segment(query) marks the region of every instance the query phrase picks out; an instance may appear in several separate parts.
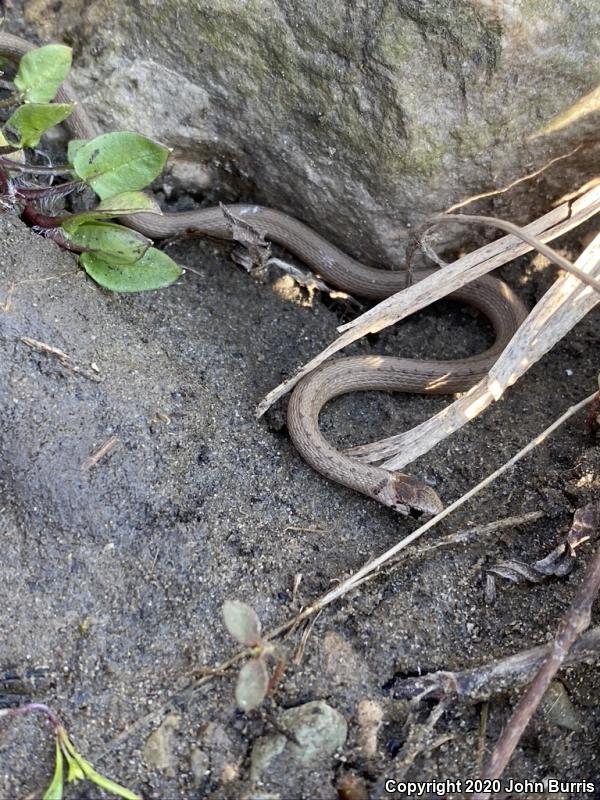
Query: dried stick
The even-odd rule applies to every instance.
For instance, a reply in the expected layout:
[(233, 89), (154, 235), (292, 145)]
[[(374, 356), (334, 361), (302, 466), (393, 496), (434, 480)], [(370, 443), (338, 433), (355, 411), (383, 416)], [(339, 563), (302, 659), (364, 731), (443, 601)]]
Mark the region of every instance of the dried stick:
[(113, 435), (91, 454), (84, 461), (81, 467), (82, 471), (86, 471), (98, 464), (100, 460), (113, 450), (120, 441), (118, 437)]
[[(335, 353), (368, 333), (377, 332), (399, 321), (496, 268), (530, 251), (532, 247), (510, 235), (501, 238), (471, 253), (404, 290), (383, 301), (351, 322), (338, 328), (342, 335), (288, 379), (270, 392), (257, 407), (257, 416), (264, 414), (268, 408), (290, 390), (306, 375)], [(595, 186), (572, 203), (566, 202), (524, 227), (525, 231), (533, 234), (544, 242), (550, 241), (574, 228), (600, 211), (600, 186)]]
[[(379, 463), (388, 470), (400, 469), (408, 464), (472, 420), (502, 395), (505, 389), (514, 383), (600, 301), (600, 295), (587, 286), (582, 286), (577, 277), (567, 274), (558, 278), (528, 316), (485, 378), (459, 399), (435, 415), (408, 431), (379, 441), (353, 448), (348, 452), (356, 459)], [(578, 268), (589, 273), (596, 271), (600, 260), (600, 236), (598, 234), (577, 260)]]
[[(443, 670), (413, 678), (407, 678), (394, 684), (393, 698), (411, 700), (427, 697), (439, 699), (447, 697), (473, 702), (485, 701), (496, 695), (505, 694), (529, 683), (554, 646), (550, 643), (538, 646), (480, 666), (456, 672)], [(575, 643), (561, 666), (563, 668), (585, 661), (600, 659), (600, 625), (584, 633)]]
[(462, 224), (474, 222), (498, 228), (512, 234), (529, 244), (549, 260), (566, 271), (578, 277), (580, 281), (590, 286), (600, 293), (600, 282), (580, 269), (568, 259), (548, 246), (535, 236), (508, 221), (484, 215), (475, 215), (463, 214), (459, 215), (445, 214), (434, 216), (431, 220), (431, 224), (449, 222)]
[(430, 544), (410, 552), (407, 556), (414, 558), (422, 557), (425, 554), (440, 548), (460, 544), (464, 544), (475, 538), (480, 539), (495, 533), (498, 531), (517, 527), (521, 525), (536, 521), (545, 516), (544, 511), (534, 511), (519, 515), (511, 516), (484, 524), (465, 529), (437, 540)]
[(80, 367), (73, 362), (72, 358), (61, 350), (46, 343), (27, 337), (20, 337), (19, 341), (26, 345), (32, 349), (57, 359), (62, 366), (76, 374), (79, 374), (88, 379), (97, 382), (102, 382), (102, 378), (96, 374)]
[[(564, 663), (573, 645), (580, 635), (590, 626), (592, 606), (600, 589), (600, 545), (596, 550), (588, 567), (583, 581), (568, 610), (561, 621), (555, 638), (550, 647), (543, 663), (531, 684), (519, 702), (503, 731), (481, 776), (483, 780), (499, 778), (508, 763), (525, 729), (557, 672)], [(474, 800), (487, 800), (490, 796), (489, 791), (473, 795)], [(595, 524), (597, 528), (598, 521), (596, 510)]]
[[(389, 770), (397, 781), (403, 780), (416, 759), (423, 751), (434, 749), (435, 743), (433, 739), (433, 733), (438, 722), (446, 710), (447, 706), (446, 700), (442, 700), (432, 710), (424, 723), (412, 723), (405, 743), (393, 762)], [(441, 741), (438, 740), (437, 747), (452, 737), (445, 735)]]

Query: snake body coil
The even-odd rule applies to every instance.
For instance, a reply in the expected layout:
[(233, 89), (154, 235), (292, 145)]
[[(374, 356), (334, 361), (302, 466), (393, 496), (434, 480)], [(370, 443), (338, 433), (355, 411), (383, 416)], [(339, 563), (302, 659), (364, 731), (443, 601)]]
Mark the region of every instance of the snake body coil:
[[(431, 393), (447, 393), (467, 390), (486, 374), (525, 316), (525, 310), (520, 301), (504, 283), (491, 277), (485, 277), (453, 293), (450, 297), (477, 308), (491, 321), (496, 335), (494, 345), (482, 354), (469, 358), (450, 361), (431, 361), (385, 357), (359, 356), (340, 359), (325, 365), (303, 379), (294, 390), (288, 407), (288, 428), (295, 445), (307, 462), (328, 478), (365, 494), (403, 513), (414, 510), (432, 514), (442, 509), (441, 500), (432, 489), (413, 477), (360, 462), (332, 447), (319, 430), (319, 413), (326, 402), (339, 395), (358, 390), (374, 390)], [(385, 298), (405, 288), (404, 274), (369, 267), (350, 257), (295, 218), (274, 209), (247, 205), (234, 205), (227, 208), (235, 215), (245, 218), (268, 239), (284, 247), (334, 286), (354, 295), (377, 300)], [(157, 214), (144, 213), (121, 218), (123, 223), (153, 239), (189, 234), (231, 239), (231, 229), (219, 207), (184, 212)], [(72, 114), (63, 124), (74, 138), (93, 138), (98, 132), (81, 105), (77, 104)], [(35, 46), (22, 39), (0, 31), (0, 55), (17, 61)], [(59, 102), (78, 102), (69, 85), (64, 83), (57, 96)], [(417, 270), (413, 276), (416, 281), (430, 274), (430, 270)]]

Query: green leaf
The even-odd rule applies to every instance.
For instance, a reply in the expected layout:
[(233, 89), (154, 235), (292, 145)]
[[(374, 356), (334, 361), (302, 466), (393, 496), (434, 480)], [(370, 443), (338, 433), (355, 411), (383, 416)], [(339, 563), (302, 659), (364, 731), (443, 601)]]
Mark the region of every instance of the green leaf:
[(235, 692), (236, 701), (239, 709), (245, 712), (252, 710), (260, 705), (267, 693), (269, 682), (269, 677), (266, 666), (261, 658), (249, 660), (242, 668), (239, 674)]
[(17, 131), (19, 138), (18, 144), (22, 147), (36, 147), (42, 135), (48, 129), (61, 122), (73, 112), (74, 104), (31, 103), (17, 108), (4, 125), (4, 130), (11, 128)]
[(72, 53), (71, 48), (63, 45), (47, 45), (30, 51), (22, 56), (14, 83), (23, 96), (26, 103), (45, 103), (51, 101), (55, 96), (62, 82), (67, 75), (71, 67)]
[(84, 768), (87, 779), (107, 791), (126, 800), (143, 800), (140, 796), (123, 786), (109, 779), (95, 771), (91, 765), (83, 759), (80, 759)]
[(63, 796), (63, 757), (58, 738), (56, 740), (56, 746), (55, 767), (53, 777), (41, 800), (62, 800)]
[(166, 287), (176, 281), (182, 273), (182, 269), (166, 254), (155, 248), (149, 248), (141, 259), (133, 264), (124, 265), (109, 263), (96, 253), (81, 253), (80, 262), (89, 276), (104, 288), (117, 292), (135, 292)]
[(150, 213), (162, 214), (160, 207), (154, 199), (142, 192), (126, 192), (114, 196), (100, 202), (96, 208), (71, 216), (62, 225), (63, 229), (70, 233), (74, 232), (78, 227), (85, 223), (96, 220), (106, 219), (145, 212)]
[(117, 194), (144, 188), (161, 173), (170, 152), (168, 148), (139, 134), (131, 132), (116, 132), (98, 136), (77, 149), (73, 158), (73, 166), (77, 176), (89, 184), (102, 199), (109, 198)]
[(85, 779), (85, 775), (80, 765), (76, 752), (73, 747), (73, 753), (70, 753), (66, 750), (64, 750), (64, 754), (67, 761), (68, 769), (67, 778), (67, 782), (70, 783)]
[(160, 207), (154, 198), (140, 191), (128, 191), (112, 196), (107, 199), (101, 200), (95, 211), (102, 211), (103, 214), (112, 213), (116, 215), (128, 214), (146, 212), (162, 214)]
[(132, 264), (140, 260), (153, 243), (141, 234), (121, 225), (97, 221), (89, 221), (73, 226), (73, 217), (63, 223), (62, 228), (68, 240), (77, 246), (96, 253), (104, 259), (116, 264)]
[(65, 732), (62, 728), (59, 734), (63, 747), (63, 750), (69, 764), (69, 782), (86, 779), (100, 786), (110, 792), (127, 800), (142, 800), (142, 798), (128, 789), (97, 773), (91, 764), (79, 754)]
[(240, 643), (246, 645), (254, 645), (259, 641), (261, 632), (261, 625), (255, 611), (247, 604), (237, 600), (233, 601), (227, 600), (223, 606), (223, 616), (226, 628), (231, 635)]
[(67, 159), (69, 164), (73, 164), (73, 161), (78, 150), (90, 140), (86, 139), (72, 139), (68, 142), (67, 149)]

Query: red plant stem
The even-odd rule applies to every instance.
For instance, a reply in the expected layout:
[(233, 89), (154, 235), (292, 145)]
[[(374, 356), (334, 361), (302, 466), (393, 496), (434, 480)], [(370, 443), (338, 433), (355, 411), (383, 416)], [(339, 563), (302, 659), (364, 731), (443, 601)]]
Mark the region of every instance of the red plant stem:
[(75, 244), (71, 242), (67, 239), (55, 228), (48, 231), (48, 236), (61, 248), (73, 253), (80, 254), (86, 252), (91, 252), (90, 248), (86, 248)]
[(46, 215), (33, 208), (30, 204), (26, 204), (22, 211), (22, 218), (26, 221), (41, 228), (48, 229), (58, 228), (68, 216), (58, 217), (54, 217)]
[(15, 717), (22, 716), (30, 712), (35, 712), (43, 714), (50, 722), (54, 729), (55, 733), (63, 727), (59, 718), (47, 705), (39, 703), (28, 703), (13, 709), (8, 709), (8, 714), (6, 715)]
[[(67, 174), (73, 171), (73, 167), (69, 164), (54, 166), (50, 166), (22, 164), (13, 160), (0, 155), (0, 165), (14, 171), (36, 174), (43, 174), (58, 175)], [(6, 148), (0, 148), (0, 153), (6, 151)], [(13, 146), (8, 152), (14, 152), (15, 148)]]

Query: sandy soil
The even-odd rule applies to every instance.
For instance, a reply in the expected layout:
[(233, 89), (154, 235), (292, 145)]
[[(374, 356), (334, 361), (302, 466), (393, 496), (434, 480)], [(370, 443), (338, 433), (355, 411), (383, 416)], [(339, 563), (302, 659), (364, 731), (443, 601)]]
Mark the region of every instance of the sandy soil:
[[(321, 477), (301, 461), (287, 437), (281, 408), (257, 423), (252, 410), (264, 393), (330, 340), (347, 308), (319, 299), (311, 310), (300, 306), (230, 264), (225, 247), (193, 240), (170, 247), (170, 255), (194, 270), (169, 290), (132, 296), (111, 296), (87, 280), (69, 256), (30, 232), (11, 215), (0, 217), (0, 516), (2, 551), (0, 567), (0, 669), (24, 673), (33, 666), (47, 666), (47, 682), (28, 695), (58, 711), (82, 752), (101, 770), (149, 798), (258, 797), (335, 798), (342, 775), (355, 771), (373, 797), (382, 796), (382, 779), (398, 775), (409, 710), (393, 696), (397, 680), (420, 672), (473, 666), (546, 640), (581, 579), (589, 548), (570, 577), (534, 586), (502, 583), (494, 605), (484, 603), (481, 574), (487, 563), (510, 557), (530, 562), (550, 551), (568, 528), (574, 509), (597, 496), (600, 454), (578, 418), (475, 501), (448, 519), (428, 540), (477, 524), (540, 509), (542, 520), (484, 540), (407, 558), (319, 616), (299, 664), (290, 663), (265, 711), (243, 716), (234, 705), (235, 670), (193, 692), (181, 692), (201, 666), (216, 664), (234, 653), (237, 646), (223, 628), (220, 609), (226, 598), (240, 598), (254, 607), (266, 628), (277, 625), (417, 525)], [(449, 502), (506, 459), (570, 405), (593, 390), (597, 368), (597, 316), (591, 315), (489, 412), (413, 467), (416, 474), (428, 476)], [(580, 726), (567, 730), (550, 717), (539, 715), (522, 740), (508, 774), (514, 778), (600, 779), (597, 757), (599, 681), (594, 667), (580, 665), (561, 674)], [(255, 785), (250, 783), (251, 751), (259, 737), (274, 735), (282, 711), (315, 700), (323, 700), (345, 717), (349, 732), (344, 746), (306, 766), (286, 752), (272, 760)], [(451, 357), (478, 351), (490, 338), (480, 320), (448, 304), (355, 347), (355, 351)], [(373, 394), (345, 397), (325, 412), (324, 429), (340, 444), (390, 434), (423, 419), (447, 400)], [(0, 797), (17, 798), (42, 790), (52, 771), (52, 739), (41, 721), (26, 719), (2, 724), (0, 735)], [(413, 779), (475, 776), (480, 706), (456, 703), (437, 725), (448, 741), (418, 758), (408, 774)], [(384, 715), (374, 753), (365, 752), (357, 708), (366, 697), (374, 701)], [(539, 292), (544, 275), (524, 259), (505, 273), (530, 304)], [(489, 706), (488, 745), (496, 739), (515, 698), (511, 695), (493, 698)], [(82, 371), (76, 372), (21, 342), (25, 336), (62, 349)], [(85, 468), (86, 458), (113, 435), (119, 444), (96, 465)], [(67, 797), (99, 797), (88, 785), (69, 789)], [(298, 632), (284, 643), (291, 656), (299, 640)], [(163, 704), (180, 692), (168, 716)], [(294, 577), (302, 574), (298, 594), (293, 595)]]

